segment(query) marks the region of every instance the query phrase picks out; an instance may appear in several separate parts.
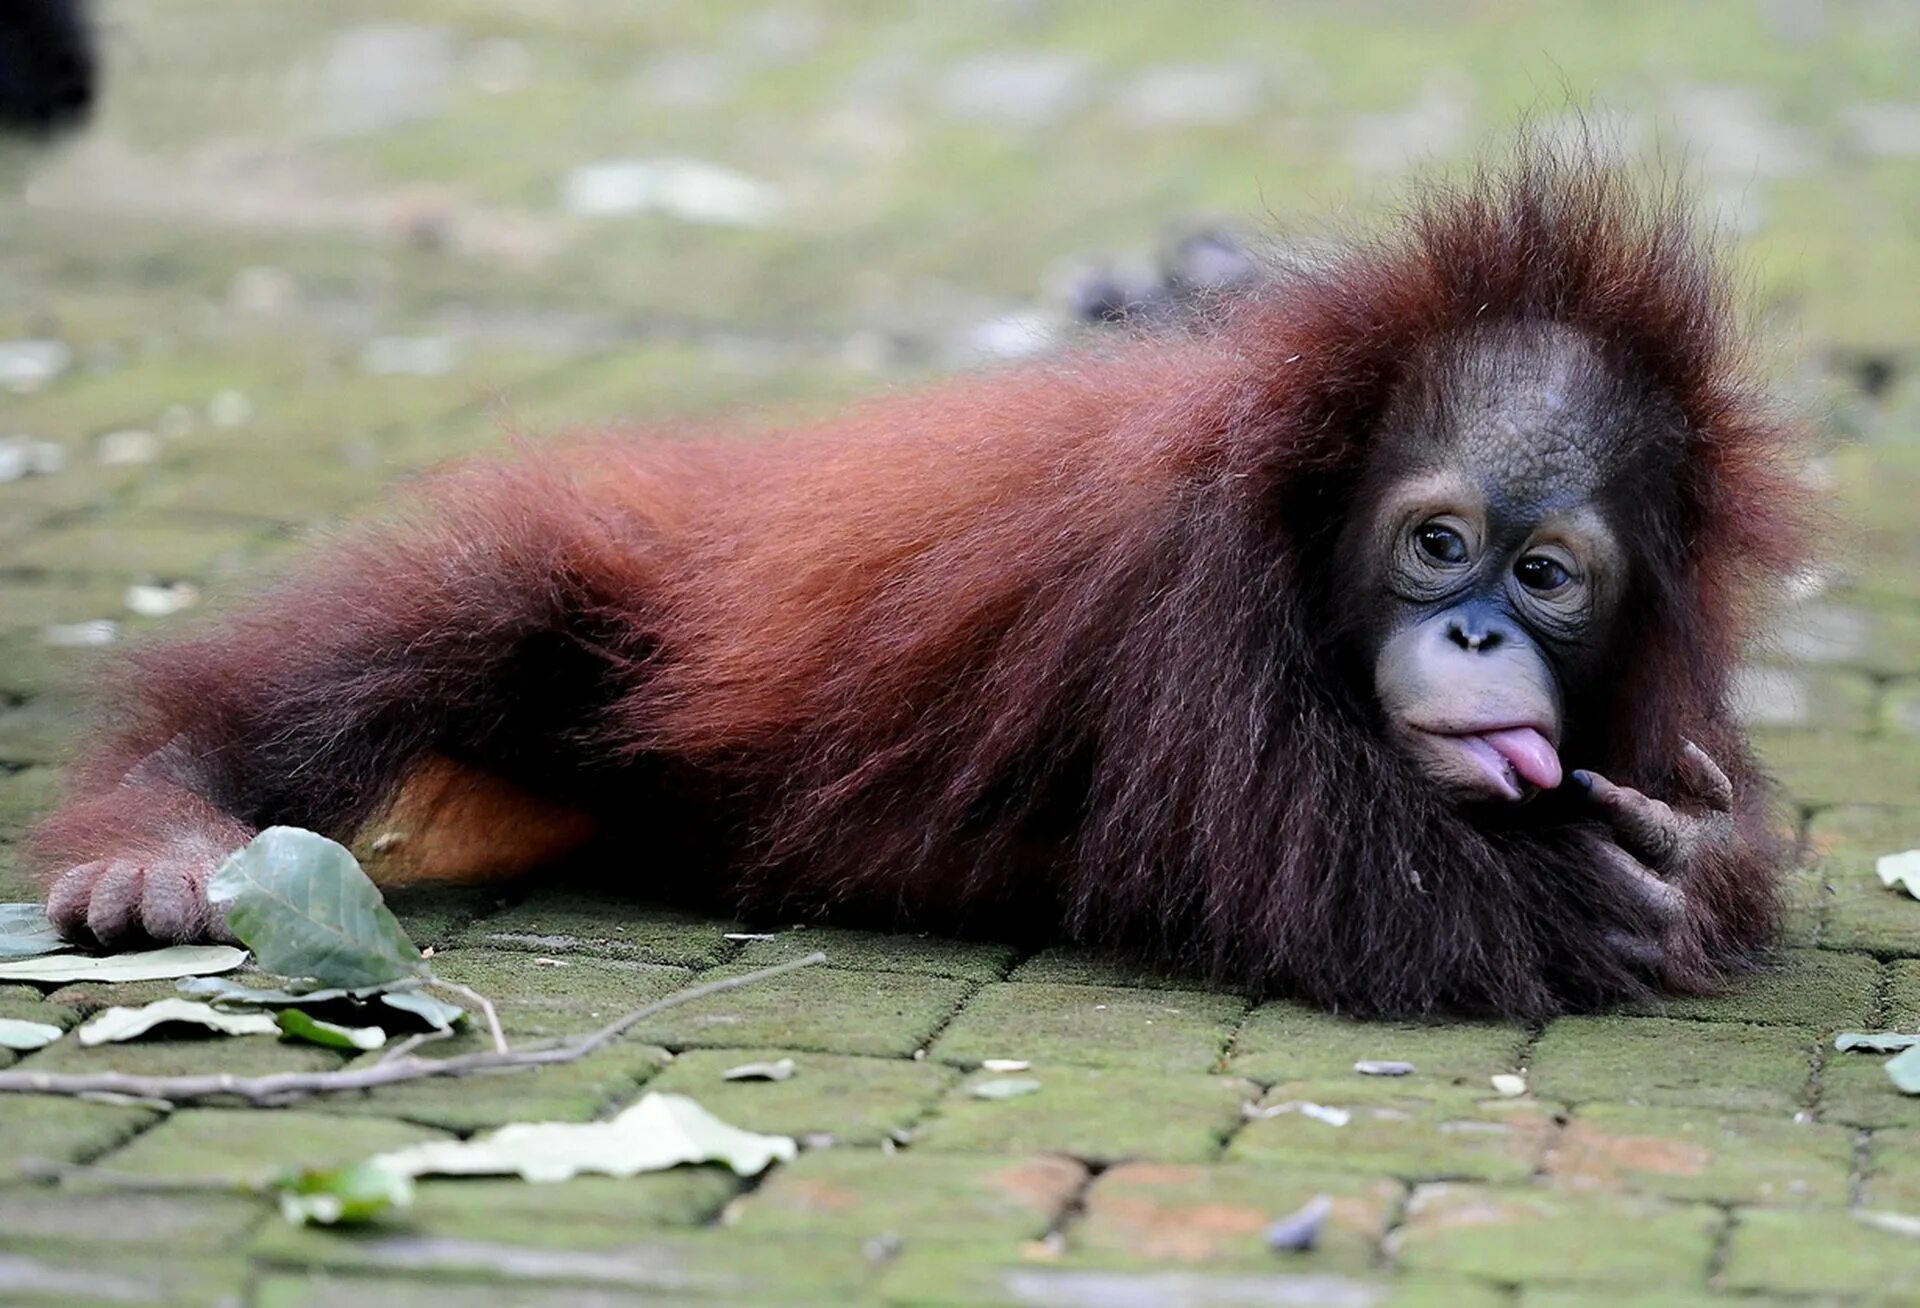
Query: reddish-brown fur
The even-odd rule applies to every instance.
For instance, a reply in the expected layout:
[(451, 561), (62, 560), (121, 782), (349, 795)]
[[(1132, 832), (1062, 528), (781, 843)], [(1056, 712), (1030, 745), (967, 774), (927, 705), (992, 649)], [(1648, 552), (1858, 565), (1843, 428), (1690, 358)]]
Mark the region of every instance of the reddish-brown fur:
[(1602, 171), (1533, 154), (1508, 172), (1428, 194), (1395, 230), (1323, 266), (1283, 271), (1194, 335), (1144, 340), (878, 401), (839, 421), (772, 441), (620, 435), (453, 474), (430, 485), (405, 521), (351, 543), (210, 634), (140, 655), (126, 722), (86, 765), (78, 798), (40, 832), (49, 869), (164, 844), (210, 812), (350, 832), (429, 754), (442, 754), (595, 813), (612, 838), (594, 861), (641, 895), (691, 896), (759, 913), (1116, 943), (1236, 984), (1372, 1012), (1459, 1008), (1535, 1015), (1641, 993), (1648, 983), (1604, 943), (1609, 928), (1642, 912), (1594, 870), (1580, 840), (1599, 828), (1552, 795), (1508, 817), (1470, 821), (1383, 744), (1336, 619), (1341, 564), (1330, 549), (1368, 464), (1372, 418), (1422, 347), (1490, 319), (1557, 320), (1588, 330), (1618, 368), (1673, 397), (1686, 424), (1621, 457), (1634, 575), (1606, 685), (1570, 719), (1565, 759), (1657, 795), (1672, 793), (1681, 738), (1705, 744), (1738, 786), (1744, 844), (1689, 885), (1693, 921), (1658, 984), (1699, 991), (1769, 937), (1776, 903), (1761, 781), (1726, 708), (1729, 674), (1757, 599), (1794, 559), (1792, 437), (1749, 388), (1736, 354), (1724, 284), (1672, 202), (1649, 203)]

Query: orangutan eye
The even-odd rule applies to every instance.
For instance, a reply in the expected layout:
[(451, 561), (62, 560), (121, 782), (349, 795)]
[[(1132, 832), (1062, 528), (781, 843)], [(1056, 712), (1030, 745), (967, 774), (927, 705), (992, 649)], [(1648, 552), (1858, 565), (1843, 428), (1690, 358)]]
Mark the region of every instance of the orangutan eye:
[(1522, 585), (1533, 591), (1548, 594), (1561, 590), (1572, 582), (1573, 578), (1568, 568), (1556, 559), (1546, 555), (1535, 554), (1523, 557), (1515, 565), (1514, 573)]
[(1469, 560), (1469, 549), (1463, 536), (1457, 530), (1437, 522), (1430, 522), (1419, 529), (1416, 539), (1421, 550), (1429, 557), (1439, 562), (1451, 565), (1463, 564)]

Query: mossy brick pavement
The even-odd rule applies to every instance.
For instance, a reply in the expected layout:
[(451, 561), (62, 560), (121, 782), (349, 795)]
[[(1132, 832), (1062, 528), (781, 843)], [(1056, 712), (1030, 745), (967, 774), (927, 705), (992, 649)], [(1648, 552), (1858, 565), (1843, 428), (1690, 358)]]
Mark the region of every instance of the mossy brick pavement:
[[(798, 926), (744, 939), (737, 924), (556, 889), (404, 895), (397, 907), (444, 974), (490, 993), (516, 1040), (581, 1031), (674, 988), (823, 949), (831, 963), (663, 1015), (595, 1059), (530, 1075), (414, 1085), (276, 1110), (0, 1098), (0, 1302), (262, 1305), (761, 1303), (1626, 1306), (1920, 1303), (1920, 1100), (1897, 1095), (1874, 1056), (1832, 1052), (1838, 1030), (1920, 1027), (1920, 906), (1878, 886), (1873, 856), (1920, 843), (1920, 53), (1920, 19), (1905, 5), (1752, 4), (1121, 3), (1103, 0), (928, 6), (741, 0), (586, 6), (494, 0), (104, 0), (108, 95), (90, 132), (50, 148), (0, 148), (0, 901), (30, 897), (18, 842), (55, 797), (100, 654), (232, 602), (320, 530), (370, 511), (383, 487), (436, 462), (564, 425), (748, 409), (762, 425), (1059, 335), (1062, 281), (1090, 257), (1137, 261), (1186, 224), (1276, 220), (1293, 237), (1334, 204), (1364, 217), (1427, 158), (1448, 167), (1523, 113), (1550, 133), (1566, 126), (1561, 87), (1629, 151), (1690, 161), (1706, 208), (1746, 262), (1764, 366), (1820, 433), (1814, 497), (1831, 514), (1830, 554), (1753, 655), (1737, 691), (1781, 786), (1780, 822), (1799, 845), (1787, 942), (1770, 968), (1727, 994), (1545, 1024), (1368, 1024), (1220, 992), (1101, 956)], [(294, 1229), (237, 1189), (290, 1164), (322, 1165), (518, 1120), (604, 1117), (649, 1088), (689, 1094), (737, 1125), (799, 1137), (800, 1159), (753, 1183), (714, 1168), (547, 1185), (430, 1181), (411, 1214), (356, 1235)], [(343, 1055), (251, 1037), (0, 1055), (29, 1067), (255, 1071), (343, 1066)], [(100, 1006), (169, 994), (156, 985), (0, 986), (0, 1014), (72, 1025)], [(673, 159), (720, 165), (657, 212), (614, 163)], [(1333, 1205), (1315, 1253), (1270, 1252), (1265, 1228), (1320, 1194)], [(986, 1059), (1029, 1060), (1037, 1093), (982, 1099)], [(779, 1084), (723, 1081), (727, 1068), (789, 1056), (798, 1072)], [(1406, 1078), (1360, 1077), (1359, 1059), (1411, 1061)]]

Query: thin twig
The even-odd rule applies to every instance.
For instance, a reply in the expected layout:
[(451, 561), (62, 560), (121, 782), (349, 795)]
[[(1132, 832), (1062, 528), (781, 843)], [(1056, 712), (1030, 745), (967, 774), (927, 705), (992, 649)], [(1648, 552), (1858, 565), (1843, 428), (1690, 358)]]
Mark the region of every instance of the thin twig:
[(485, 996), (470, 988), (437, 976), (429, 976), (428, 985), (446, 990), (459, 995), (479, 1007), (485, 1018), (495, 1051), (499, 1053), (507, 1053), (509, 1048), (494, 1006)]
[(409, 1034), (383, 1052), (378, 1062), (388, 1062), (403, 1057), (426, 1043), (447, 1039), (456, 1034), (452, 1027)]
[(170, 1101), (163, 1099), (144, 1098), (132, 1095), (103, 1092), (94, 1092), (78, 1096), (81, 1100), (117, 1107), (137, 1107), (151, 1109), (162, 1112), (170, 1112), (174, 1106)]
[(234, 1097), (254, 1104), (279, 1106), (309, 1096), (367, 1089), (418, 1080), (508, 1069), (572, 1063), (593, 1053), (649, 1017), (693, 1001), (774, 978), (825, 961), (824, 953), (815, 952), (796, 960), (683, 989), (633, 1011), (601, 1029), (550, 1048), (500, 1051), (492, 1049), (440, 1059), (410, 1056), (324, 1072), (286, 1072), (247, 1077), (224, 1073), (172, 1076), (145, 1076), (113, 1072), (85, 1073), (39, 1073), (28, 1070), (0, 1071), (0, 1092), (77, 1096), (105, 1092), (180, 1102)]

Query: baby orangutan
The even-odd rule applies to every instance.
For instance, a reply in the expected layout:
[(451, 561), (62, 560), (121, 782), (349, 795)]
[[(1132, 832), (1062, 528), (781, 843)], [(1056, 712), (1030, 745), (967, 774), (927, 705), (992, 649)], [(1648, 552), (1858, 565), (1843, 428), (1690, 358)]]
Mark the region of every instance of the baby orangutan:
[(879, 400), (840, 420), (766, 440), (638, 433), (568, 444), (430, 481), (400, 520), (333, 547), (264, 599), (205, 633), (138, 654), (118, 714), (38, 840), (60, 929), (107, 943), (218, 936), (203, 886), (222, 858), (265, 824), (383, 833), (412, 874), (475, 880), (574, 862), (632, 890), (741, 914), (1112, 945), (1240, 987), (1372, 1014), (1454, 1010), (1537, 1016), (1662, 991), (1703, 992), (1752, 958), (1774, 931), (1780, 852), (1769, 837), (1763, 783), (1727, 705), (1730, 675), (1760, 598), (1796, 563), (1795, 432), (1776, 422), (1741, 370), (1723, 281), (1675, 204), (1649, 201), (1597, 166), (1526, 153), (1511, 170), (1425, 193), (1389, 233), (1315, 267), (1276, 268), (1202, 325)]

